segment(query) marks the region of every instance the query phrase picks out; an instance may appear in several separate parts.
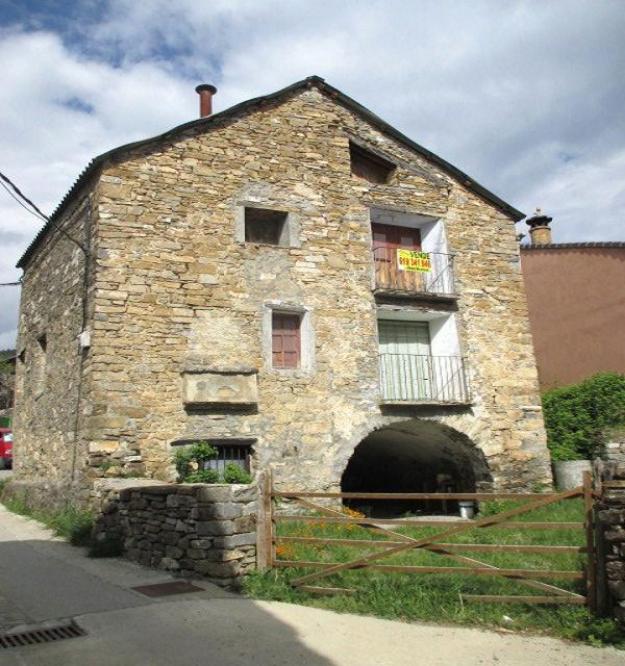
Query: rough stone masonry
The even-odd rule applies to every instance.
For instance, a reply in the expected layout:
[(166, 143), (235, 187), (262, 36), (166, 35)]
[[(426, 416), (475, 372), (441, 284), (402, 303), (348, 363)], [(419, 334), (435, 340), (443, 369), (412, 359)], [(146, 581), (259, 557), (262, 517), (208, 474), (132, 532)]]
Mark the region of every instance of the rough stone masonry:
[(143, 485), (137, 480), (126, 480), (127, 487), (116, 487), (113, 479), (100, 484), (100, 509), (93, 536), (96, 546), (104, 542), (118, 542), (127, 558), (141, 564), (170, 571), (185, 577), (206, 577), (223, 586), (236, 586), (239, 578), (256, 565), (256, 523), (258, 490), (255, 485)]
[[(368, 112), (316, 78), (266, 98), (183, 126), (153, 140), (111, 152), (90, 166), (23, 258), (24, 273), (19, 327), (15, 431), (15, 469), (18, 480), (46, 486), (48, 502), (87, 501), (95, 478), (137, 476), (165, 480), (173, 479), (172, 450), (177, 444), (200, 439), (223, 443), (245, 441), (252, 446), (254, 471), (272, 465), (277, 486), (319, 490), (340, 488), (342, 473), (361, 440), (382, 427), (434, 428), (452, 458), (458, 441), (481, 457), (485, 480), (495, 487), (520, 489), (552, 484), (513, 217), (504, 203), (477, 190), (473, 182), (424, 150), (418, 151)], [(378, 321), (382, 307), (427, 320), (452, 313), (472, 398), (462, 405), (385, 405), (380, 399)], [(455, 261), (455, 297), (450, 301), (381, 299), (374, 292), (371, 215), (373, 209), (437, 220)], [(276, 369), (271, 366), (271, 316), (274, 311), (296, 312), (302, 319), (303, 361), (298, 369)], [(247, 242), (241, 224), (246, 206), (286, 211), (288, 232), (277, 245)], [(350, 145), (354, 140), (396, 165), (388, 181), (376, 184), (351, 172)], [(87, 248), (86, 254), (67, 234)]]
[(596, 476), (602, 480), (603, 491), (596, 507), (597, 539), (598, 552), (600, 612), (612, 615), (625, 627), (625, 462), (610, 461), (598, 464), (599, 470)]

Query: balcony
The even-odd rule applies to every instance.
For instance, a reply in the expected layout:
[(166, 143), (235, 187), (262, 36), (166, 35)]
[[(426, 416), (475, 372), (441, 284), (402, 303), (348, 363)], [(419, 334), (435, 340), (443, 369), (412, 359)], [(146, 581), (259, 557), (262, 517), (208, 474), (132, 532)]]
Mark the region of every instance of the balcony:
[(406, 354), (383, 353), (379, 355), (380, 365), (380, 383), (383, 404), (428, 404), (432, 405), (447, 404), (451, 405), (468, 404), (471, 398), (465, 370), (465, 360), (459, 356), (438, 356)]
[[(420, 294), (436, 297), (456, 298), (453, 267), (453, 255), (433, 252), (423, 253), (417, 253), (395, 248), (380, 247), (373, 250), (375, 270), (375, 290), (379, 293), (401, 296)], [(411, 256), (420, 255), (411, 262)]]

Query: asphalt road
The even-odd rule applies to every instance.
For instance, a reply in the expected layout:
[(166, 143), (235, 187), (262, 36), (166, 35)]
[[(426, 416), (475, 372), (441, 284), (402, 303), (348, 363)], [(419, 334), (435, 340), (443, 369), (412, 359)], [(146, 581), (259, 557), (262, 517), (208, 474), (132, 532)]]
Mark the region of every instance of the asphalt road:
[(538, 666), (544, 664), (551, 666), (622, 666), (625, 661), (623, 652), (566, 643), (558, 640), (482, 631), (466, 628), (395, 622), (273, 602), (257, 602), (229, 593), (208, 583), (198, 583), (203, 589), (199, 592), (154, 599), (142, 595), (132, 587), (173, 580), (166, 574), (116, 559), (96, 560), (86, 558), (82, 551), (56, 539), (36, 522), (10, 513), (0, 505), (0, 632), (63, 618), (73, 618), (87, 632), (87, 636), (43, 644), (0, 650), (0, 665), (7, 666), (169, 666), (173, 664), (231, 666), (446, 666), (461, 664), (465, 666)]

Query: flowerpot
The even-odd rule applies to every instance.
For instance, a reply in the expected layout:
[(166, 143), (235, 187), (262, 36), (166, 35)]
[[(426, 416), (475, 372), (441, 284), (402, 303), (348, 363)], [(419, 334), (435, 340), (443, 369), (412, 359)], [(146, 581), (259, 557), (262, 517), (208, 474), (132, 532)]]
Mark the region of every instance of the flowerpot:
[(475, 514), (475, 503), (472, 501), (459, 501), (459, 510), (461, 518), (469, 519), (473, 519)]
[(592, 464), (590, 460), (575, 460), (573, 461), (554, 461), (553, 465), (556, 487), (560, 490), (567, 490), (583, 485), (583, 472), (592, 470)]

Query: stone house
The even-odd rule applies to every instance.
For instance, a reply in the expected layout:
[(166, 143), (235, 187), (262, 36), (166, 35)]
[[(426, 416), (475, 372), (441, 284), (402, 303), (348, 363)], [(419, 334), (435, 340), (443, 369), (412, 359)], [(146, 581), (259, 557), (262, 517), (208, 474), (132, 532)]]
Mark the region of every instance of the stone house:
[(172, 452), (179, 445), (204, 438), (219, 447), (219, 466), (230, 460), (257, 470), (271, 464), (276, 482), (282, 488), (366, 490), (470, 490), (476, 487), (519, 488), (552, 483), (514, 224), (525, 216), (448, 163), (414, 142), (319, 77), (310, 77), (275, 93), (211, 114), (212, 86), (199, 86), (203, 116), (156, 137), (117, 148), (92, 160), (19, 261), (24, 271), (18, 342), (15, 433), (17, 478), (43, 490), (49, 503), (72, 494), (83, 499), (96, 477), (137, 475), (173, 479)]

